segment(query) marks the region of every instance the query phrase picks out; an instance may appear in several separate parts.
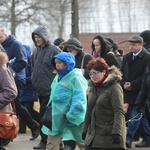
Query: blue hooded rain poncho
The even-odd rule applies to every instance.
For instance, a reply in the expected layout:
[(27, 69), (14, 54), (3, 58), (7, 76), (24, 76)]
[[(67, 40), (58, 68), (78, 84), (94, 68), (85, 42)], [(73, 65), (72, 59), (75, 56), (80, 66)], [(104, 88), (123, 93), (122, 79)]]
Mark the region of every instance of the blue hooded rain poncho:
[[(50, 104), (51, 102), (52, 108), (52, 131), (51, 131), (43, 125), (42, 132), (47, 135), (49, 134), (52, 136), (60, 135), (62, 138), (62, 140), (73, 140), (79, 142), (83, 142), (81, 134), (82, 134), (82, 124), (84, 121), (86, 109), (87, 102), (86, 95), (86, 91), (88, 87), (87, 81), (82, 74), (82, 70), (74, 68), (75, 64), (75, 59), (73, 55), (69, 53), (65, 52), (63, 52), (58, 54), (53, 58), (51, 63), (53, 68), (58, 72), (53, 81), (51, 87), (51, 92), (50, 99), (48, 104)], [(62, 60), (66, 63), (67, 67), (61, 70), (57, 70), (55, 66), (55, 61), (54, 63), (55, 58)]]

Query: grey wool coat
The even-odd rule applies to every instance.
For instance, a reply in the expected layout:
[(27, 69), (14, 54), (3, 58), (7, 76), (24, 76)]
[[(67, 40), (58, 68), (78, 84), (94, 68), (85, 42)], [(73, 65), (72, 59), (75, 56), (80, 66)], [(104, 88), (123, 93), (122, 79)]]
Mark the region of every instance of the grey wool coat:
[[(85, 142), (86, 145), (92, 144), (92, 147), (99, 148), (107, 148), (118, 149), (116, 148), (126, 149), (125, 143), (126, 139), (126, 129), (124, 112), (123, 107), (123, 91), (120, 85), (121, 75), (120, 71), (114, 66), (110, 67), (112, 68), (109, 68), (108, 76), (103, 83), (99, 89), (97, 93), (96, 93), (94, 84), (91, 80), (89, 83), (90, 89), (88, 97), (88, 102), (84, 125), (83, 129), (83, 133), (86, 133)], [(112, 138), (112, 134), (117, 134), (121, 136), (121, 143), (119, 144), (113, 144)]]

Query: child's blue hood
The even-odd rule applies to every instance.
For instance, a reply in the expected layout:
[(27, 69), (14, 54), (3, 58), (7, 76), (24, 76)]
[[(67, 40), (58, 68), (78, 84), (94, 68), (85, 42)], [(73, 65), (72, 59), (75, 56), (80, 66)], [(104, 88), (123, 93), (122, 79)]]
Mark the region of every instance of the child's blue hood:
[(68, 71), (72, 70), (75, 66), (75, 59), (74, 55), (71, 54), (67, 52), (62, 52), (58, 54), (53, 57), (51, 63), (53, 69), (56, 69), (55, 62), (54, 63), (55, 58), (57, 58), (63, 60), (67, 65), (67, 69)]

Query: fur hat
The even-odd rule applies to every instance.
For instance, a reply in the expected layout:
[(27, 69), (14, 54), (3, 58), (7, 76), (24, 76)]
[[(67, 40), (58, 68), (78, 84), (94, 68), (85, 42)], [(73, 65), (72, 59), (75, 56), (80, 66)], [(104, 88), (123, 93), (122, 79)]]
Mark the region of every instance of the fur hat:
[(150, 43), (150, 30), (144, 30), (146, 31), (141, 32), (140, 36), (142, 37), (145, 43)]
[(78, 51), (83, 51), (83, 47), (80, 41), (76, 38), (70, 38), (67, 42), (66, 40), (65, 47), (65, 48), (69, 47), (74, 49)]
[(139, 43), (143, 43), (143, 38), (141, 36), (137, 35), (134, 35), (127, 40), (128, 42)]

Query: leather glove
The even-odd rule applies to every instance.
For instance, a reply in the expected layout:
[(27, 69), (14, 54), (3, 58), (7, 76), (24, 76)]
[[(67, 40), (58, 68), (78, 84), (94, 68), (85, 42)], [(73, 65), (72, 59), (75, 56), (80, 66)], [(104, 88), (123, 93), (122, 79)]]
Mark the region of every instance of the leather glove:
[(114, 144), (119, 144), (121, 141), (121, 136), (117, 134), (112, 134), (113, 145)]
[(85, 140), (86, 134), (87, 133), (82, 133), (82, 139)]

